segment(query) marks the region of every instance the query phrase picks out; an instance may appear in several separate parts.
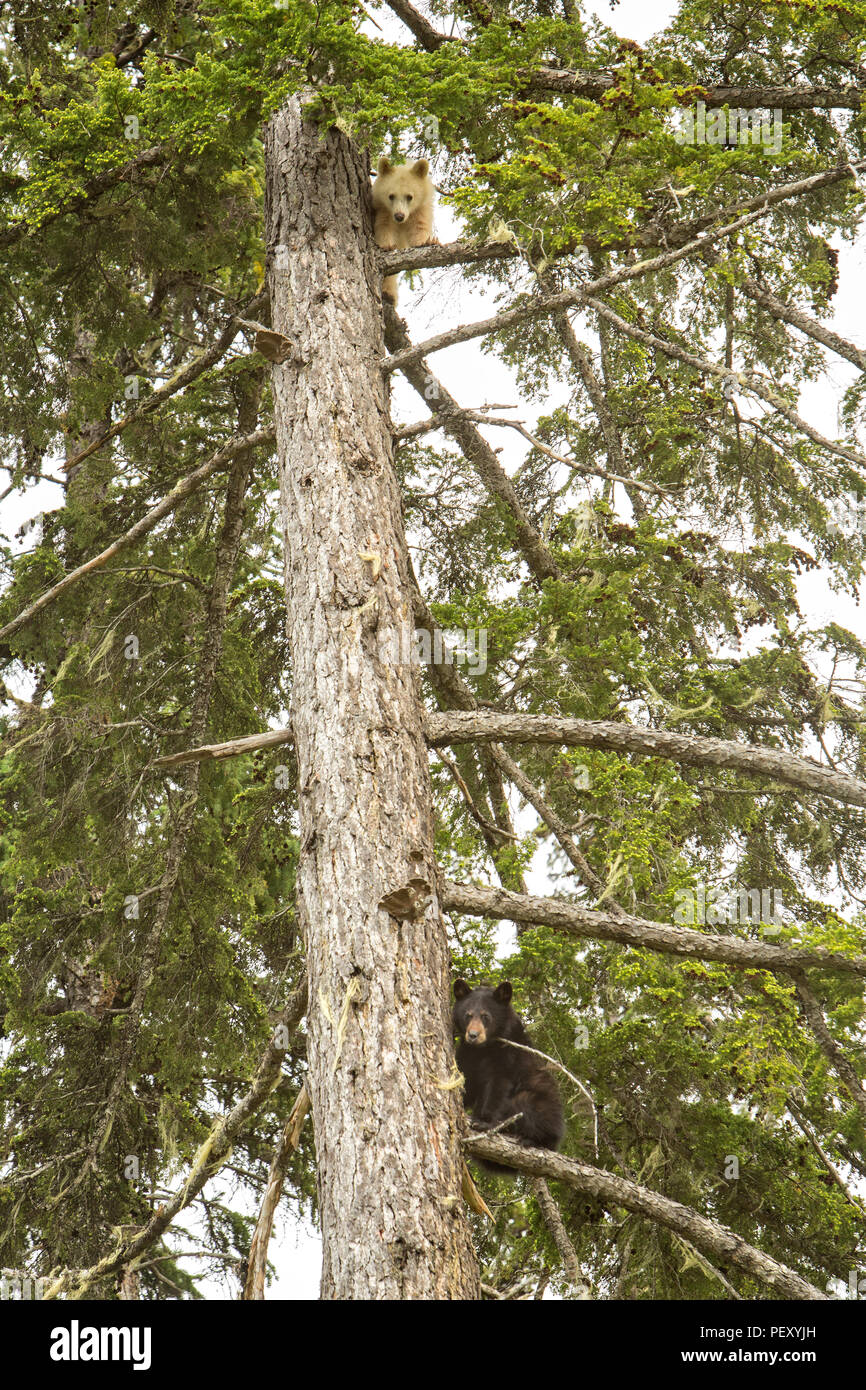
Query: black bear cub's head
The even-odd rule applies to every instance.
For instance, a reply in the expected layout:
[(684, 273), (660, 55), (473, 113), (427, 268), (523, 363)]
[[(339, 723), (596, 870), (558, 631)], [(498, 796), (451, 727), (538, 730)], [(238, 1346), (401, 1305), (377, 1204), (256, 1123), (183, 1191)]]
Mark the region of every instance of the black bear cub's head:
[(483, 1046), (499, 1037), (506, 1035), (511, 1014), (510, 1003), (512, 996), (512, 985), (506, 981), (500, 983), (496, 988), (482, 987), (471, 990), (465, 980), (459, 979), (454, 983), (454, 995), (453, 1024), (455, 1033), (467, 1044), (474, 1046)]

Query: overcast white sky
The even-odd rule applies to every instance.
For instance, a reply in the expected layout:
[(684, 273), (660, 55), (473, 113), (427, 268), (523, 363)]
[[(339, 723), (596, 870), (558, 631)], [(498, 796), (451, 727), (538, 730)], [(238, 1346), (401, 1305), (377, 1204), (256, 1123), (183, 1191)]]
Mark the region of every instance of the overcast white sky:
[[(413, 338), (418, 341), (453, 324), (487, 316), (495, 310), (491, 297), (463, 285), (458, 271), (426, 272), (418, 289), (411, 292), (404, 281), (401, 288), (400, 312), (407, 318)], [(476, 407), (487, 401), (518, 403), (519, 397), (511, 373), (494, 359), (479, 352), (477, 342), (451, 348), (434, 358), (434, 369), (463, 405)], [(317, 1299), (320, 1268), (320, 1242), (317, 1233), (304, 1223), (285, 1222), (281, 1217), (269, 1251), (280, 1277), (266, 1292), (270, 1299)], [(607, 0), (591, 0), (583, 6), (623, 36), (642, 41), (665, 26), (679, 6), (662, 0), (626, 0), (612, 8)], [(842, 294), (837, 297), (835, 326), (845, 338), (863, 341), (864, 309), (864, 243), (862, 238), (854, 250), (844, 249), (841, 267)], [(803, 586), (804, 606), (813, 620), (832, 618), (863, 634), (862, 616), (849, 595), (833, 595), (824, 577), (810, 576)], [(812, 386), (803, 395), (803, 414), (831, 437), (837, 433), (836, 406), (839, 385), (849, 380), (852, 369), (834, 362), (828, 373), (829, 381)], [(45, 483), (21, 496), (8, 497), (0, 509), (0, 530), (8, 536), (27, 518), (60, 505), (60, 493)], [(417, 396), (400, 380), (394, 384), (393, 414), (401, 421), (416, 420), (421, 412)], [(526, 449), (512, 432), (491, 433), (494, 444), (503, 446), (502, 458), (508, 468), (516, 466)], [(550, 891), (545, 866), (546, 850), (541, 850), (529, 878), (533, 891)], [(443, 242), (458, 235), (458, 225), (442, 206), (437, 214), (437, 232)], [(227, 1298), (235, 1295), (217, 1282), (207, 1289), (209, 1298)], [(529, 425), (540, 410), (530, 411), (523, 405), (518, 413)], [(220, 1185), (214, 1182), (208, 1190), (216, 1196)], [(381, 9), (376, 20), (385, 28)]]

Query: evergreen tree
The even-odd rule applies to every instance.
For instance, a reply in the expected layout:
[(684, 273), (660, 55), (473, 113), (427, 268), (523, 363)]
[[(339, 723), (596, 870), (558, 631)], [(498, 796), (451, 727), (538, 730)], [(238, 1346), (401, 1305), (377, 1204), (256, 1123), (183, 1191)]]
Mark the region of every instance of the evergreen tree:
[[(156, 0), (136, 5), (10, 2), (0, 8), (0, 297), (4, 492), (45, 508), (34, 531), (4, 538), (0, 997), (0, 1264), (47, 1280), (47, 1292), (150, 1298), (198, 1297), (201, 1278), (219, 1271), (261, 1297), (275, 1204), (322, 1220), (326, 1297), (469, 1297), (488, 1296), (535, 1297), (541, 1289), (619, 1299), (818, 1298), (862, 1265), (866, 1119), (863, 1005), (864, 644), (840, 623), (810, 620), (807, 575), (857, 595), (866, 542), (862, 349), (829, 326), (841, 296), (839, 250), (862, 226), (865, 4), (823, 0), (795, 5), (684, 0), (670, 28), (642, 49), (562, 0), (349, 4), (342, 0)], [(569, 1120), (562, 1155), (520, 1151), (503, 1135), (469, 1138), (466, 1154), (506, 1157), (530, 1175), (515, 1187), (486, 1176), (460, 1200), (460, 1103), (448, 1047), (447, 944), (456, 975), (510, 979), (537, 1046), (557, 1062)], [(365, 175), (380, 152), (430, 160), (440, 197), (462, 227), (459, 241), (377, 254)], [(485, 288), (491, 315), (423, 340), (378, 295), (380, 276), (411, 271)], [(523, 400), (514, 413), (448, 391), (435, 354), (468, 341), (508, 366)], [(386, 392), (397, 373), (418, 393), (417, 420), (391, 421)], [(209, 1253), (193, 1275), (178, 1265), (192, 1207)], [(416, 628), (425, 668), (389, 656), (383, 639)], [(556, 896), (530, 896), (526, 875), (542, 845)], [(839, 392), (836, 430), (820, 420), (814, 382)], [(508, 960), (496, 958), (499, 921), (518, 924)], [(469, 637), (470, 660), (442, 659), (456, 632)], [(502, 439), (520, 440), (520, 466), (502, 465)]]

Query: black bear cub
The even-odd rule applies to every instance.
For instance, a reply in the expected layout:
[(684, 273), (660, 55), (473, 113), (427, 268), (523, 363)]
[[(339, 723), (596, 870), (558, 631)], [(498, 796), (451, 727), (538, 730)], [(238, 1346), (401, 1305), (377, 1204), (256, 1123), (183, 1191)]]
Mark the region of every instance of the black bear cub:
[[(522, 1117), (502, 1131), (527, 1146), (557, 1149), (565, 1131), (564, 1116), (557, 1084), (540, 1058), (508, 1045), (508, 1040), (531, 1047), (531, 1041), (518, 1014), (511, 1008), (512, 986), (506, 980), (495, 988), (484, 986), (473, 990), (460, 978), (454, 984), (453, 1028), (460, 1039), (455, 1059), (465, 1079), (464, 1102), (476, 1129), (492, 1129), (519, 1111)], [(489, 1172), (514, 1175), (514, 1169), (479, 1159)]]

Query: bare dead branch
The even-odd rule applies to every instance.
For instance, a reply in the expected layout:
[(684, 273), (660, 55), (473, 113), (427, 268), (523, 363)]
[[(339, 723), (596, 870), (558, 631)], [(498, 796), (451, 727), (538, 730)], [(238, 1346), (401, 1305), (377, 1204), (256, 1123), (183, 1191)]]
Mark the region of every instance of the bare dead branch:
[(310, 1098), (304, 1083), (279, 1140), (270, 1169), (266, 1188), (250, 1247), (247, 1277), (242, 1298), (246, 1301), (263, 1301), (268, 1248), (276, 1210), (281, 1196), (290, 1158), (299, 1146), (301, 1129), (311, 1106)]
[[(486, 1128), (475, 1127), (471, 1133), (482, 1133), (491, 1136), (499, 1135), (503, 1130), (523, 1117), (523, 1112), (517, 1112), (488, 1129)], [(471, 1134), (470, 1137), (462, 1141), (465, 1145), (470, 1142)]]
[(604, 940), (628, 946), (691, 959), (714, 960), (741, 969), (763, 969), (785, 974), (806, 968), (829, 969), (866, 977), (866, 956), (848, 956), (821, 948), (788, 947), (705, 932), (686, 927), (668, 925), (626, 914), (616, 916), (586, 908), (576, 903), (554, 898), (542, 898), (513, 893), (501, 888), (479, 887), (444, 880), (440, 895), (443, 908), (468, 915), (510, 920), (516, 923), (542, 923), (566, 934), (583, 939)]
[(589, 1195), (611, 1208), (625, 1208), (689, 1240), (725, 1265), (731, 1265), (772, 1288), (779, 1296), (800, 1300), (826, 1300), (828, 1296), (793, 1271), (747, 1243), (742, 1237), (723, 1225), (705, 1217), (696, 1211), (639, 1184), (548, 1150), (526, 1148), (502, 1135), (492, 1136), (471, 1136), (465, 1147), (475, 1156), (503, 1164), (534, 1177), (552, 1178)]
[(481, 829), (496, 837), (515, 842), (520, 838), (512, 831), (508, 831), (496, 825), (484, 817), (475, 805), (470, 791), (456, 764), (441, 750), (437, 750), (437, 756), (446, 768), (464, 800), (471, 815)]
[[(520, 742), (585, 747), (646, 756), (661, 756), (686, 765), (735, 769), (750, 775), (764, 776), (853, 805), (866, 806), (866, 783), (846, 773), (837, 771), (804, 757), (762, 746), (608, 721), (591, 721), (552, 716), (470, 709), (454, 709), (426, 715), (425, 729), (428, 742), (432, 748), (461, 743)], [(206, 745), (154, 760), (152, 767), (177, 767), (187, 762), (230, 757), (292, 741), (291, 730), (283, 729), (248, 736), (220, 744)], [(520, 785), (513, 763), (508, 774)]]
[(754, 775), (767, 776), (853, 805), (866, 806), (866, 783), (846, 773), (834, 770), (807, 758), (776, 749), (715, 738), (608, 721), (590, 721), (552, 716), (517, 713), (501, 713), (487, 709), (471, 711), (460, 710), (428, 714), (424, 727), (431, 747), (469, 741), (530, 742), (605, 749), (624, 753), (666, 757), (683, 764), (734, 769)]
[[(633, 487), (671, 501), (671, 494), (658, 485), (633, 479), (624, 474), (612, 473), (600, 467), (582, 463), (573, 458), (559, 454), (525, 428), (522, 421), (499, 417), (492, 417), (482, 412), (461, 408), (460, 412), (466, 420), (496, 428), (507, 428), (515, 430), (536, 449), (552, 460), (583, 476), (596, 477), (629, 487)], [(425, 420), (402, 427), (394, 432), (394, 438), (401, 442), (444, 427), (444, 417), (434, 415)]]
[(379, 251), (379, 261), (383, 274), (395, 273), (401, 270), (417, 270), (429, 268), (440, 268), (463, 264), (473, 264), (484, 261), (510, 259), (522, 254), (516, 241), (489, 240), (473, 242), (460, 239), (449, 243), (440, 243), (427, 246)]
[(523, 1044), (518, 1043), (510, 1039), (501, 1038), (499, 1042), (534, 1055), (549, 1063), (564, 1074), (580, 1091), (588, 1101), (593, 1115), (594, 1123), (594, 1149), (596, 1157), (598, 1157), (598, 1114), (594, 1099), (585, 1085), (568, 1069), (556, 1059), (536, 1048)]
[(456, 441), (476, 470), (491, 496), (502, 504), (513, 521), (516, 543), (536, 580), (541, 584), (545, 579), (561, 577), (560, 569), (537, 530), (526, 515), (513, 484), (488, 443), (471, 422), (464, 418), (458, 404), (412, 347), (405, 326), (389, 305), (385, 315), (386, 343), (390, 351), (404, 358), (403, 373), (425, 402), (436, 401), (445, 429)]
[(581, 1283), (579, 1262), (573, 1245), (567, 1233), (558, 1207), (550, 1193), (546, 1180), (542, 1177), (530, 1178), (530, 1187), (536, 1198), (542, 1218), (559, 1252), (565, 1270), (571, 1283), (575, 1285)]
[(305, 982), (292, 996), (278, 1021), (249, 1088), (228, 1114), (219, 1118), (199, 1150), (184, 1184), (174, 1194), (169, 1202), (157, 1208), (148, 1224), (139, 1231), (123, 1238), (114, 1252), (87, 1270), (66, 1270), (55, 1278), (43, 1295), (46, 1300), (64, 1294), (71, 1299), (86, 1298), (96, 1284), (125, 1267), (136, 1264), (140, 1256), (162, 1236), (178, 1213), (188, 1206), (229, 1157), (234, 1142), (250, 1118), (259, 1111), (278, 1082), (289, 1041), (301, 1022), (307, 1007), (307, 986)]

